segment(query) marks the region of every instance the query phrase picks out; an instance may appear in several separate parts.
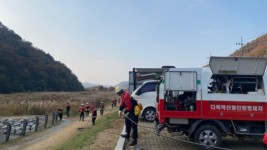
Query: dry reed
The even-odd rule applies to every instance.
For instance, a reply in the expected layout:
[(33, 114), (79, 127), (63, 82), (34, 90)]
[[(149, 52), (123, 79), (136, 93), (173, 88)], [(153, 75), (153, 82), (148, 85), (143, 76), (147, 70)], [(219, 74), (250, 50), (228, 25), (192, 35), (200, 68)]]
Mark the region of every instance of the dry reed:
[(90, 92), (86, 91), (84, 92), (45, 92), (27, 93), (5, 94), (0, 94), (0, 116), (29, 115), (42, 115), (51, 113), (55, 112), (60, 105), (65, 106), (66, 102), (69, 102), (71, 105), (71, 114), (76, 115), (79, 107), (81, 103), (86, 104), (86, 103), (93, 104), (97, 108), (102, 100), (105, 104), (110, 104), (111, 100), (113, 100), (116, 96), (114, 92), (108, 91), (102, 91)]

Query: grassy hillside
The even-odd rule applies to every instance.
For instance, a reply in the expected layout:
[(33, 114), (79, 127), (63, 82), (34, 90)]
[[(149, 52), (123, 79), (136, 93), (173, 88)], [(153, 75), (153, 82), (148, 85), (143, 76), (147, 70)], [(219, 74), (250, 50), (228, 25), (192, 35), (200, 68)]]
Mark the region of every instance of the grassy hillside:
[(229, 56), (241, 56), (258, 57), (267, 57), (267, 34), (263, 35), (252, 41), (248, 43), (243, 47), (235, 52), (231, 55)]
[(83, 86), (69, 68), (59, 61), (55, 61), (53, 57), (49, 54), (47, 54), (42, 50), (32, 46), (30, 42), (24, 40), (18, 35), (13, 31), (9, 29), (0, 22), (0, 93), (30, 92), (49, 91), (80, 91), (84, 90)]

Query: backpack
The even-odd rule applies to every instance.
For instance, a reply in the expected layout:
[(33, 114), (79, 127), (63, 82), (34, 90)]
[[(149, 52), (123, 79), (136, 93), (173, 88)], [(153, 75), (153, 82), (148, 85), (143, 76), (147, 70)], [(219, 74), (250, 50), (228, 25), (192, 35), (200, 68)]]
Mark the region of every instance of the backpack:
[(133, 109), (135, 116), (139, 116), (141, 112), (141, 111), (143, 108), (143, 107), (141, 103), (137, 103), (137, 101), (132, 97), (131, 96), (131, 101), (133, 108)]
[(138, 106), (140, 110), (143, 110), (143, 107), (141, 103), (138, 103)]

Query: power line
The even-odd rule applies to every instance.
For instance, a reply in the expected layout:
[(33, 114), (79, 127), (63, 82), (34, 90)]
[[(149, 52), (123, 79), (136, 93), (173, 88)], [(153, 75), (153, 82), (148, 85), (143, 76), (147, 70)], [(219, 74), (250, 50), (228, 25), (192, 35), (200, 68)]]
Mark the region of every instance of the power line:
[[(246, 44), (249, 40), (250, 41), (254, 40), (260, 36), (261, 36), (267, 33), (267, 30), (259, 33), (257, 33), (256, 34), (249, 36), (250, 37), (243, 39), (241, 36), (241, 40), (240, 45), (242, 42), (242, 48), (244, 44), (243, 41), (244, 40)], [(236, 48), (237, 42), (234, 46), (233, 44), (228, 46), (229, 47), (221, 50), (219, 50), (217, 51), (211, 54), (210, 52), (210, 56), (213, 56), (221, 54), (227, 52), (233, 51), (233, 49), (237, 49)], [(194, 65), (193, 65), (194, 67), (203, 65), (207, 64), (207, 59), (210, 57), (208, 57), (205, 59), (198, 60), (195, 62), (198, 62)]]

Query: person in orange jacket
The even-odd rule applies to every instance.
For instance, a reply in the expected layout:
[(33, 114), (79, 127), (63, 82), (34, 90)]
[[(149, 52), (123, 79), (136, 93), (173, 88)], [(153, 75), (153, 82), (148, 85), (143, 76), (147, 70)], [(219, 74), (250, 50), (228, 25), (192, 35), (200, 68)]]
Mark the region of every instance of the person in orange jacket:
[[(129, 140), (130, 135), (131, 131), (131, 127), (133, 130), (132, 134), (133, 139), (132, 144), (131, 142), (130, 146), (134, 146), (137, 145), (137, 137), (138, 131), (136, 123), (138, 122), (138, 118), (134, 113), (134, 107), (132, 103), (130, 94), (125, 90), (119, 86), (118, 85), (115, 89), (116, 94), (121, 97), (121, 99), (119, 111), (119, 117), (121, 117), (122, 113), (123, 110), (125, 109), (124, 113), (127, 114), (128, 114), (126, 119), (125, 117), (125, 120), (126, 134), (122, 134), (121, 137), (123, 137), (127, 140)], [(135, 123), (131, 122), (134, 121)]]
[(57, 111), (58, 113), (58, 115), (61, 122), (63, 115), (63, 109), (62, 105), (60, 105)]
[(79, 108), (78, 112), (80, 113), (80, 117), (79, 121), (82, 121), (80, 120), (84, 121), (84, 116), (85, 108), (83, 104), (81, 104), (81, 106)]
[(105, 107), (103, 102), (101, 102), (99, 107), (100, 109), (100, 114), (103, 115)]

